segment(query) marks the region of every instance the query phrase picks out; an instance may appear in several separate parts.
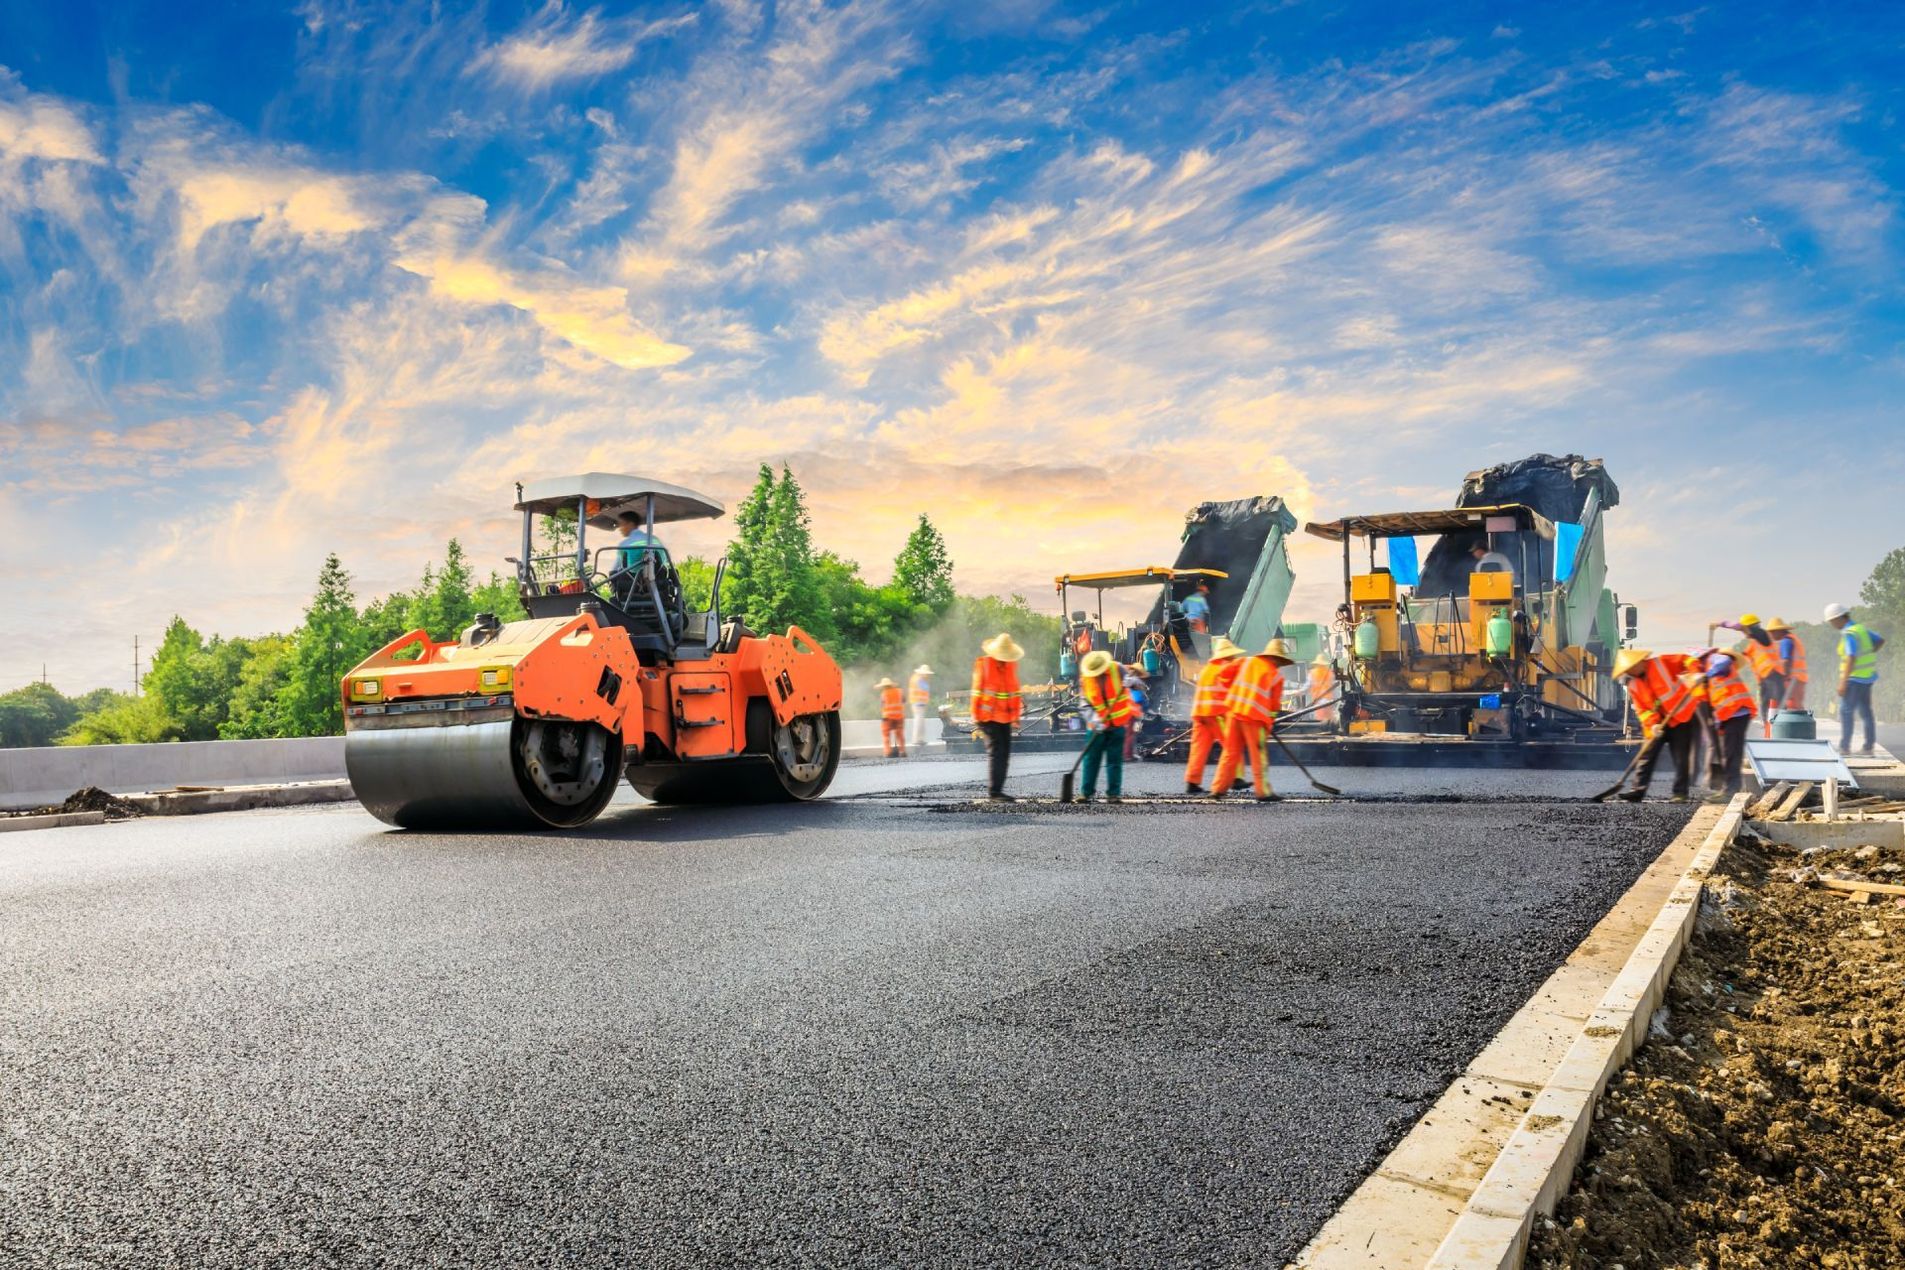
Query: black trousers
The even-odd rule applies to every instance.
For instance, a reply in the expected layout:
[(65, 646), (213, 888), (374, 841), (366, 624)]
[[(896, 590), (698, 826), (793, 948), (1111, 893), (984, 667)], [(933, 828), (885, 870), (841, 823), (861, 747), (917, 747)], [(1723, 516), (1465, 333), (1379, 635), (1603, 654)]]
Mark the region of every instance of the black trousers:
[(1702, 730), (1702, 725), (1697, 715), (1686, 722), (1666, 728), (1664, 744), (1655, 748), (1643, 758), (1636, 775), (1636, 789), (1647, 790), (1662, 751), (1671, 751), (1674, 763), (1674, 777), (1672, 791), (1675, 795), (1686, 796), (1690, 793), (1692, 766), (1696, 742)]
[(1771, 674), (1760, 680), (1760, 713), (1768, 722), (1783, 706), (1787, 696), (1788, 684), (1787, 677), (1781, 674)]
[(1742, 788), (1744, 748), (1754, 716), (1749, 713), (1743, 713), (1718, 723), (1719, 753), (1711, 775), (1719, 777), (1715, 787), (1728, 794), (1737, 793)]
[(1013, 734), (1012, 725), (1008, 723), (985, 722), (977, 725), (987, 752), (988, 762), (988, 792), (992, 795), (1002, 794), (1007, 776)]

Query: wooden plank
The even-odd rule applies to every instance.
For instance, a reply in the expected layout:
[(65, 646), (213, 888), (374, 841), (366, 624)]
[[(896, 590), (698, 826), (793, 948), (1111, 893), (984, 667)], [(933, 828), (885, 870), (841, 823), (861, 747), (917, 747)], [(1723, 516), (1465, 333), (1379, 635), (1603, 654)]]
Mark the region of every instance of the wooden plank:
[(1787, 821), (1812, 794), (1814, 787), (1813, 782), (1798, 782), (1775, 810), (1765, 818), (1771, 821)]
[(1875, 894), (1905, 896), (1905, 885), (1826, 878), (1819, 878), (1819, 884), (1829, 889), (1851, 893)]
[(1748, 806), (1744, 814), (1746, 819), (1760, 819), (1765, 817), (1791, 789), (1791, 781), (1779, 781), (1765, 791), (1753, 802)]

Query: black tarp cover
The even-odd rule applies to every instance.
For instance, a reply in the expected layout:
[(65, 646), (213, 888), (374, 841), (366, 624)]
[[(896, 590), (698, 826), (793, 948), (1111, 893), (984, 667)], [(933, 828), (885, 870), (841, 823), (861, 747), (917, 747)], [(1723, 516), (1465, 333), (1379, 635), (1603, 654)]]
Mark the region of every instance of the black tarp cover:
[[(1617, 506), (1620, 492), (1599, 461), (1573, 455), (1538, 454), (1473, 473), (1466, 480), (1456, 502), (1457, 507), (1524, 504), (1555, 523), (1578, 523), (1590, 492), (1599, 488), (1602, 511)], [(1472, 545), (1487, 538), (1483, 533), (1446, 535), (1438, 539), (1422, 566), (1417, 596), (1465, 595), (1473, 562), (1469, 554)], [(1553, 577), (1553, 544), (1533, 533), (1496, 534), (1496, 548), (1508, 556), (1520, 575), (1526, 550), (1527, 573), (1536, 580), (1536, 589), (1546, 589)]]
[[(1188, 514), (1180, 551), (1174, 565), (1178, 569), (1205, 568), (1222, 571), (1229, 576), (1211, 583), (1211, 631), (1229, 631), (1272, 530), (1280, 527), (1286, 536), (1295, 531), (1298, 522), (1279, 496), (1260, 496), (1252, 498), (1201, 503)], [(1154, 624), (1162, 621), (1162, 599), (1154, 605), (1147, 621)]]

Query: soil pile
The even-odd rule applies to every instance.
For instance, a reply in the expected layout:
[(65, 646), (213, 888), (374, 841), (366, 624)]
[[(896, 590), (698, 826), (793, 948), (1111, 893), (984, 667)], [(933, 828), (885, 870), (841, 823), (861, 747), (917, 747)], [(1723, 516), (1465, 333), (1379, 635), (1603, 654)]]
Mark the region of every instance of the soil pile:
[(1525, 1265), (1532, 1267), (1840, 1268), (1862, 1270), (1905, 1265), (1905, 904), (1888, 895), (1860, 905), (1839, 892), (1808, 886), (1820, 875), (1905, 883), (1905, 860), (1876, 848), (1797, 851), (1752, 839), (1730, 847), (1708, 889), (1699, 933), (1681, 961), (1647, 1043), (1607, 1090), (1571, 1191), (1550, 1220), (1538, 1219)]

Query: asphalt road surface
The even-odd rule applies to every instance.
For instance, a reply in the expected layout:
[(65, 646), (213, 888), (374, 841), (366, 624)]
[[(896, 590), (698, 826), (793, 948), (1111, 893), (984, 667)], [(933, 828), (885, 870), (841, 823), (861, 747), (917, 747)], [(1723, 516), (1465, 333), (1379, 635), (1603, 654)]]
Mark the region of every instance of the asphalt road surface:
[[(1274, 1265), (1292, 1253), (1681, 826), (1686, 808), (1552, 801), (1606, 783), (1606, 773), (1318, 772), (1357, 794), (1425, 794), (1431, 801), (1004, 810), (973, 806), (978, 763), (916, 761), (845, 768), (836, 797), (805, 807), (685, 810), (621, 802), (587, 832), (543, 835), (421, 835), (388, 830), (353, 806), (139, 821), (0, 837), (0, 1263), (10, 1265)], [(1022, 788), (1049, 791), (1064, 760), (1048, 755), (1022, 764)], [(1144, 765), (1131, 787), (1168, 791), (1179, 774)], [(1492, 801), (1432, 801), (1466, 787)]]

